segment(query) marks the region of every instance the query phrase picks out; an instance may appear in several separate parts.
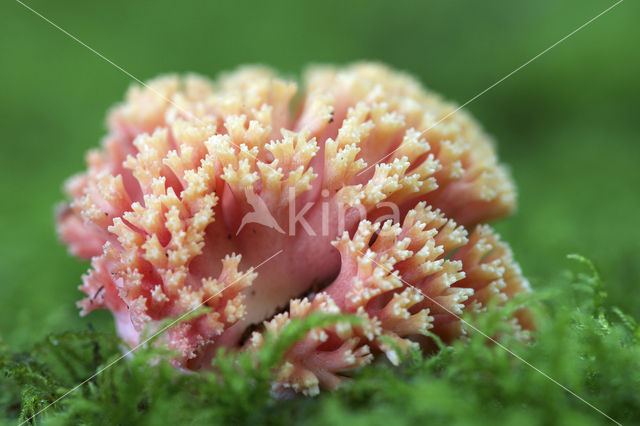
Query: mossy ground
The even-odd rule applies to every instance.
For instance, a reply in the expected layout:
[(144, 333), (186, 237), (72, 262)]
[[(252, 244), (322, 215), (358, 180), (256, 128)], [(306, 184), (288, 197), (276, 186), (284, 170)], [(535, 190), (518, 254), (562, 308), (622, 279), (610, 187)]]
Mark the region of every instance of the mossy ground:
[[(578, 274), (568, 272), (557, 279), (555, 289), (520, 302), (535, 308), (539, 326), (534, 342), (526, 344), (505, 335), (498, 346), (471, 328), (468, 337), (429, 356), (410, 352), (399, 369), (382, 360), (361, 370), (337, 392), (325, 392), (315, 398), (276, 399), (270, 393), (271, 368), (277, 364), (288, 345), (314, 326), (350, 318), (317, 316), (291, 324), (277, 340), (270, 340), (258, 355), (221, 353), (214, 362), (215, 373), (189, 374), (178, 373), (167, 361), (169, 354), (159, 349), (140, 348), (134, 356), (123, 359), (115, 336), (92, 331), (51, 335), (27, 352), (15, 353), (4, 347), (0, 359), (5, 378), (0, 393), (5, 418), (25, 420), (46, 408), (35, 421), (44, 424), (291, 424), (407, 424), (555, 424), (612, 424), (606, 416), (624, 424), (637, 423), (640, 406), (640, 331), (634, 319), (608, 303), (604, 285), (590, 263), (582, 258), (576, 258), (589, 270)], [(516, 304), (466, 320), (487, 335), (498, 335), (504, 327), (503, 319)], [(67, 395), (53, 406), (45, 407), (62, 395)], [(85, 381), (83, 385), (69, 393), (76, 385)]]

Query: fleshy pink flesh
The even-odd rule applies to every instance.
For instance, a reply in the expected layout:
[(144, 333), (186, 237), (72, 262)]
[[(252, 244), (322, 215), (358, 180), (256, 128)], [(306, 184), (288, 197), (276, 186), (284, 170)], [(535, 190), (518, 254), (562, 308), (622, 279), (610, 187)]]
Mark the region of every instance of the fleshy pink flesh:
[[(385, 343), (390, 339), (401, 348), (429, 344), (422, 335), (429, 329), (449, 341), (465, 331), (456, 317), (465, 311), (483, 311), (491, 300), (504, 301), (529, 288), (507, 246), (483, 223), (510, 213), (515, 208), (515, 193), (510, 176), (497, 161), (492, 142), (468, 115), (421, 88), (414, 79), (378, 64), (355, 64), (342, 69), (316, 68), (307, 73), (302, 93), (296, 98), (297, 86), (262, 68), (246, 68), (222, 77), (216, 86), (201, 77), (165, 77), (129, 91), (126, 102), (111, 110), (102, 149), (87, 154), (88, 171), (69, 180), (66, 188), (72, 202), (59, 210), (58, 232), (75, 256), (92, 260), (92, 267), (80, 288), (89, 296), (78, 304), (85, 314), (98, 307), (113, 311), (119, 333), (130, 346), (138, 343), (143, 329), (153, 328), (161, 319), (179, 317), (203, 304), (211, 311), (171, 328), (165, 340), (180, 353), (175, 363), (193, 369), (206, 368), (217, 347), (256, 349), (262, 345), (264, 332), (278, 333), (289, 321), (317, 311), (351, 313), (364, 319), (359, 327), (340, 324), (312, 332), (290, 349), (278, 379), (279, 387), (312, 394), (322, 387), (335, 389), (344, 373), (370, 362), (375, 353), (384, 352), (393, 363), (399, 360), (394, 348)], [(525, 309), (512, 319), (514, 331), (524, 334), (533, 326)]]

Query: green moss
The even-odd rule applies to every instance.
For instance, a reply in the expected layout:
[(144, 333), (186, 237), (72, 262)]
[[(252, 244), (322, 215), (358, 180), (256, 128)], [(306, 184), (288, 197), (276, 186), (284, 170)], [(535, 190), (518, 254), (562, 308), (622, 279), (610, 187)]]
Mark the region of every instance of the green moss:
[(378, 424), (608, 424), (610, 420), (550, 379), (555, 380), (614, 419), (625, 424), (633, 423), (640, 410), (640, 334), (635, 319), (607, 303), (605, 285), (589, 260), (573, 256), (588, 267), (585, 273), (566, 272), (549, 287), (554, 289), (524, 302), (536, 308), (539, 326), (533, 343), (523, 344), (503, 332), (505, 318), (517, 303), (466, 320), (488, 335), (502, 334), (501, 346), (490, 342), (481, 334), (470, 329), (468, 337), (430, 356), (410, 352), (401, 367), (395, 368), (383, 360), (360, 371), (337, 392), (323, 392), (318, 398), (274, 399), (270, 393), (271, 372), (289, 346), (312, 328), (337, 321), (354, 320), (343, 316), (312, 316), (303, 321), (293, 321), (278, 339), (269, 338), (257, 357), (244, 353), (219, 353), (214, 362), (214, 372), (181, 374), (167, 362), (171, 354), (158, 348), (143, 348), (94, 377), (95, 373), (121, 356), (116, 339), (111, 335), (89, 331), (50, 336), (28, 352), (14, 353), (2, 345), (0, 362), (4, 378), (0, 397), (6, 419), (27, 419), (89, 377), (85, 384), (43, 412), (33, 421), (46, 424), (319, 424), (373, 425)]

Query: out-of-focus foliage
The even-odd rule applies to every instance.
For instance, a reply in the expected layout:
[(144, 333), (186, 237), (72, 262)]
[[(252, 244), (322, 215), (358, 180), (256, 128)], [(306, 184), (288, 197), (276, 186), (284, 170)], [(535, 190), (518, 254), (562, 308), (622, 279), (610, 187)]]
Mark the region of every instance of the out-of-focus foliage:
[[(550, 380), (555, 380), (617, 421), (627, 424), (637, 423), (640, 406), (640, 333), (634, 319), (609, 305), (602, 281), (589, 261), (576, 257), (592, 269), (582, 274), (567, 273), (554, 283), (554, 290), (542, 294), (543, 301), (519, 301), (538, 307), (539, 328), (532, 343), (524, 344), (501, 332), (509, 309), (492, 311), (466, 320), (487, 335), (503, 334), (500, 345), (488, 341), (486, 337), (470, 328), (468, 338), (429, 356), (411, 352), (400, 369), (383, 362), (365, 368), (337, 392), (323, 392), (318, 398), (275, 399), (270, 394), (271, 371), (289, 345), (313, 327), (350, 318), (341, 316), (314, 316), (290, 324), (277, 340), (271, 339), (256, 356), (246, 353), (220, 353), (213, 363), (213, 371), (199, 374), (185, 374), (172, 367), (167, 360), (170, 354), (158, 349), (142, 348), (132, 356), (115, 363), (46, 411), (36, 420), (45, 424), (225, 424), (345, 424), (354, 425), (423, 424), (532, 424), (612, 424), (607, 418)], [(110, 337), (93, 332), (51, 336), (28, 353), (13, 354), (4, 347), (1, 362), (6, 378), (0, 399), (5, 405), (5, 417), (28, 417), (75, 385), (121, 357)]]

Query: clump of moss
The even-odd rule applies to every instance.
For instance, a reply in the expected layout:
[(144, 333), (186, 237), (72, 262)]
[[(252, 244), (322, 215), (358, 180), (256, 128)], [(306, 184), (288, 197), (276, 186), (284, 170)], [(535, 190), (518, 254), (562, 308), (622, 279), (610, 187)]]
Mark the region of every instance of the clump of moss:
[[(215, 358), (213, 371), (190, 374), (179, 373), (169, 362), (171, 354), (160, 348), (141, 348), (134, 356), (118, 362), (42, 413), (32, 422), (50, 424), (141, 424), (174, 423), (205, 424), (289, 424), (293, 421), (304, 424), (414, 424), (428, 420), (430, 424), (611, 424), (610, 420), (478, 333), (471, 331), (467, 338), (427, 356), (412, 351), (400, 368), (381, 363), (363, 369), (339, 390), (312, 398), (276, 399), (270, 392), (273, 371), (287, 348), (312, 328), (351, 319), (343, 316), (314, 316), (291, 322), (277, 339), (269, 339), (258, 353), (221, 353)], [(587, 273), (566, 272), (551, 286), (554, 290), (534, 296), (542, 301), (526, 300), (527, 305), (538, 306), (538, 329), (533, 342), (525, 344), (502, 332), (510, 309), (518, 309), (518, 299), (508, 305), (506, 310), (491, 310), (467, 320), (488, 335), (500, 335), (503, 345), (617, 421), (626, 424), (632, 423), (640, 411), (640, 329), (633, 317), (608, 304), (604, 284), (592, 264), (583, 258), (575, 257), (592, 269)], [(5, 420), (26, 419), (121, 355), (116, 338), (108, 334), (86, 331), (52, 336), (25, 353), (15, 353), (5, 346), (0, 349), (0, 365), (3, 371), (0, 394)]]

